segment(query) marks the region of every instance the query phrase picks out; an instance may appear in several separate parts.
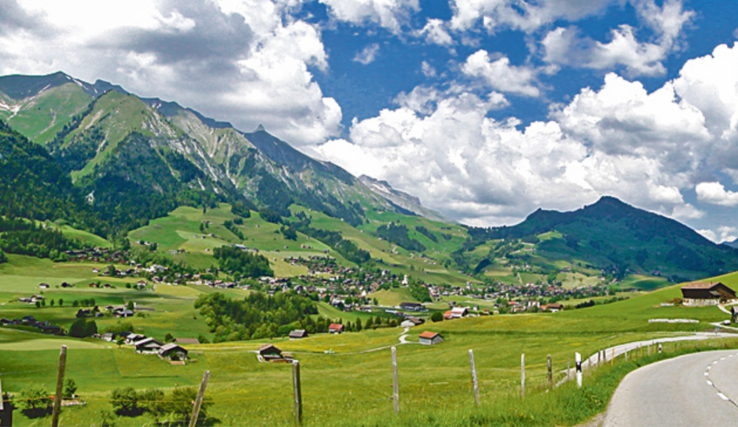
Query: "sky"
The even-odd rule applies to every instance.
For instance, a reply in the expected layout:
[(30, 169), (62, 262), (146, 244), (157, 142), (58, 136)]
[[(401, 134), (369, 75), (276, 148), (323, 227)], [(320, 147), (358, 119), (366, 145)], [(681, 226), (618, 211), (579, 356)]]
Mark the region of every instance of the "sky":
[(107, 80), (141, 96), (174, 101), (248, 132), (263, 124), (267, 130), (310, 156), (338, 164), (357, 176), (362, 174), (388, 181), (393, 187), (419, 197), (425, 205), (469, 226), (514, 225), (536, 209), (576, 210), (606, 194), (685, 223), (717, 243), (738, 237), (738, 109), (738, 7), (729, 0), (191, 0), (185, 2), (173, 0), (0, 0), (0, 74), (45, 74), (61, 71), (84, 81)]

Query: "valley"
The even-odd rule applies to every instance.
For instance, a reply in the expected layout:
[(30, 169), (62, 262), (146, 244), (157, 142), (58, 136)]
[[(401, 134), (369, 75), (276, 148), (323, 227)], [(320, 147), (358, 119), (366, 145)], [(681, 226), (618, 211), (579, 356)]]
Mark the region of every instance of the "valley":
[[(570, 382), (548, 393), (547, 355), (553, 359), (552, 382), (565, 380), (575, 351), (587, 357), (612, 346), (643, 340), (711, 332), (729, 316), (716, 307), (684, 307), (679, 284), (712, 278), (738, 290), (738, 248), (715, 244), (681, 223), (608, 196), (572, 212), (537, 210), (516, 226), (476, 227), (459, 224), (423, 206), (420, 200), (371, 177), (355, 177), (334, 164), (313, 159), (260, 128), (247, 133), (174, 103), (135, 95), (107, 82), (86, 83), (59, 72), (53, 75), (0, 77), (0, 251), (0, 382), (21, 407), (30, 389), (42, 387), (40, 399), (51, 394), (60, 345), (69, 347), (68, 373), (85, 405), (64, 407), (61, 420), (64, 425), (97, 425), (103, 418), (121, 427), (183, 421), (181, 411), (145, 405), (128, 412), (110, 403), (114, 389), (159, 396), (197, 387), (205, 370), (211, 371), (205, 425), (287, 425), (293, 423), (290, 365), (266, 362), (258, 352), (270, 344), (301, 363), (306, 425), (468, 425), (474, 423), (500, 425), (575, 425), (603, 410), (619, 378), (637, 366), (684, 352), (737, 344), (734, 338), (721, 336), (688, 345), (668, 344), (665, 354), (645, 354), (587, 373), (588, 388), (578, 390)], [(392, 407), (390, 347), (398, 348), (401, 414), (387, 421)], [(473, 348), (481, 383), (481, 408), (471, 403), (469, 350)], [(14, 426), (47, 423), (48, 415), (15, 410)], [(520, 402), (520, 354), (525, 354), (528, 396)], [(429, 346), (419, 344), (421, 332), (440, 333), (443, 342)], [(183, 339), (179, 353), (165, 354), (160, 349)], [(690, 322), (648, 322), (654, 319), (686, 319)], [(293, 332), (309, 336), (290, 340)], [(582, 405), (559, 404), (584, 399)]]

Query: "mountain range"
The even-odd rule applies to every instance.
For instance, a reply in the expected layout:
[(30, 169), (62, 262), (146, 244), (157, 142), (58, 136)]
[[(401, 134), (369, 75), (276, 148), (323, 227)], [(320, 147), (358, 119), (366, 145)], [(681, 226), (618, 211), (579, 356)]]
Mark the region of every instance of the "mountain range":
[(229, 124), (206, 118), (195, 111), (154, 98), (140, 98), (115, 85), (101, 81), (90, 84), (60, 73), (46, 76), (0, 76), (0, 118), (29, 140), (45, 147), (98, 213), (105, 219), (128, 229), (142, 224), (149, 219), (161, 216), (179, 204), (211, 204), (218, 200), (240, 203), (253, 209), (269, 209), (283, 216), (289, 216), (289, 205), (297, 203), (356, 225), (364, 221), (363, 208), (399, 211), (403, 209), (370, 190), (356, 178), (336, 165), (312, 159), (260, 128), (248, 133), (235, 129)]
[[(496, 268), (516, 269), (533, 265), (543, 273), (571, 267), (594, 275), (603, 270), (621, 278), (633, 273), (667, 277), (673, 281), (738, 270), (738, 249), (715, 244), (678, 222), (607, 197), (573, 212), (538, 210), (516, 226), (486, 228), (464, 227), (423, 206), (418, 198), (392, 188), (391, 184), (365, 176), (357, 178), (336, 165), (311, 158), (259, 127), (248, 133), (174, 103), (154, 98), (141, 98), (116, 85), (99, 80), (91, 85), (60, 72), (45, 76), (0, 76), (0, 196), (4, 200), (0, 214), (42, 220), (60, 220), (114, 240), (181, 206), (212, 207), (224, 201), (236, 211), (260, 211), (263, 217), (297, 227), (301, 223), (292, 215), (295, 205), (319, 212), (356, 229), (355, 236), (389, 242), (408, 251), (409, 260), (414, 252), (481, 279)], [(464, 233), (465, 242), (446, 233), (452, 228)], [(303, 224), (304, 231), (322, 235)], [(421, 216), (434, 222), (410, 220)], [(383, 247), (365, 240), (366, 246)]]

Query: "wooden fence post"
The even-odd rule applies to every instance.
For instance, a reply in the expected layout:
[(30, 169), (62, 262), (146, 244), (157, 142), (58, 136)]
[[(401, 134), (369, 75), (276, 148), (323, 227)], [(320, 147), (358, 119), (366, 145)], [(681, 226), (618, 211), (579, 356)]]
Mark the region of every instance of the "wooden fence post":
[(295, 360), (292, 362), (293, 372), (293, 380), (294, 402), (294, 408), (295, 424), (300, 427), (302, 420), (302, 404), (301, 389), (300, 372), (300, 368), (299, 361)]
[(521, 354), (521, 398), (525, 398), (525, 356), (524, 354), (525, 353)]
[(65, 371), (67, 350), (67, 346), (62, 344), (59, 359), (58, 372), (55, 397), (54, 399), (51, 427), (58, 427), (59, 418), (62, 399), (63, 384)]
[(611, 365), (615, 364), (614, 363), (615, 355), (615, 349), (614, 346), (611, 350)]
[(399, 403), (399, 391), (397, 367), (397, 362), (396, 347), (392, 347), (391, 350), (392, 355), (393, 377), (393, 393), (394, 409), (397, 414), (400, 410)]
[(474, 359), (473, 350), (470, 349), (469, 352), (472, 380), (476, 406), (480, 406), (479, 391)]
[(193, 410), (193, 412), (190, 420), (189, 427), (193, 427), (196, 425), (200, 410), (202, 405), (202, 401), (204, 397), (205, 390), (209, 379), (210, 372), (206, 370), (203, 377)]
[(547, 356), (547, 363), (548, 385), (549, 389), (552, 389), (553, 385), (552, 363), (552, 357), (549, 353)]
[(571, 361), (567, 360), (567, 377), (566, 377), (568, 382), (571, 378), (570, 366), (570, 362)]

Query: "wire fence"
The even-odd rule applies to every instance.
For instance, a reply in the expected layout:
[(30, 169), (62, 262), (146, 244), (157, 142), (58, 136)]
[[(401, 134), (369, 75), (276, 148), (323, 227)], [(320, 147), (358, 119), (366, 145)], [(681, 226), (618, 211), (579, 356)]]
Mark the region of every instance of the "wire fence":
[[(371, 372), (368, 376), (349, 371), (344, 375), (333, 373), (331, 379), (340, 382), (333, 387), (325, 388), (325, 381), (320, 381), (321, 370), (303, 372), (302, 401), (305, 405), (307, 416), (327, 416), (336, 411), (348, 411), (380, 414), (391, 411), (394, 398), (392, 390), (393, 382), (389, 370)], [(284, 374), (280, 383), (265, 384), (264, 388), (228, 391), (230, 385), (214, 383), (206, 397), (211, 408), (210, 414), (217, 413), (218, 417), (204, 413), (205, 419), (222, 421), (226, 419), (235, 422), (234, 408), (243, 408), (239, 413), (258, 424), (271, 420), (289, 420), (294, 402), (291, 383)], [(401, 411), (412, 410), (428, 404), (449, 408), (475, 406), (472, 373), (458, 366), (423, 376), (418, 374), (403, 376), (403, 364), (399, 365), (399, 399)], [(541, 393), (574, 378), (574, 358), (570, 361), (554, 360), (549, 374), (547, 362), (537, 360), (525, 366), (525, 377), (523, 381), (520, 368), (505, 368), (483, 367), (477, 369), (480, 400), (483, 404), (503, 397), (520, 396), (523, 383), (527, 394)], [(584, 372), (585, 379), (601, 367), (629, 361), (634, 362), (663, 354), (686, 352), (699, 348), (710, 349), (729, 348), (733, 343), (674, 342), (634, 347), (626, 352), (616, 353), (610, 349), (583, 356), (585, 360), (593, 361)], [(166, 397), (153, 400), (144, 398), (128, 399), (114, 399), (109, 395), (91, 393), (80, 399), (85, 402), (116, 405), (133, 403), (143, 406), (162, 404), (181, 404), (183, 400)], [(53, 395), (26, 397), (19, 395), (12, 397), (12, 401), (20, 405), (24, 402), (54, 399)], [(0, 377), (4, 377), (49, 371), (43, 370), (29, 370), (13, 372), (0, 372)], [(257, 375), (251, 384), (259, 384)], [(273, 377), (264, 376), (265, 380), (274, 381)], [(404, 369), (424, 369), (416, 367)]]

